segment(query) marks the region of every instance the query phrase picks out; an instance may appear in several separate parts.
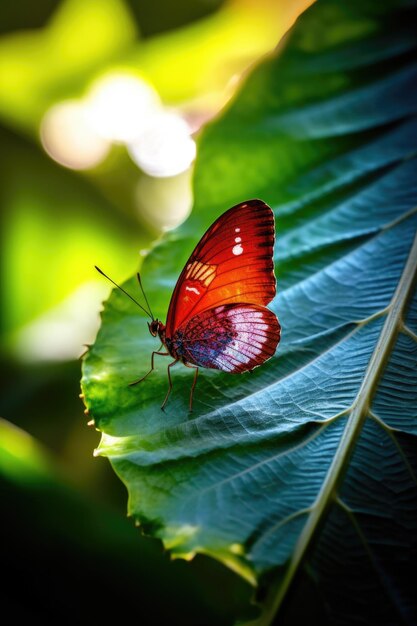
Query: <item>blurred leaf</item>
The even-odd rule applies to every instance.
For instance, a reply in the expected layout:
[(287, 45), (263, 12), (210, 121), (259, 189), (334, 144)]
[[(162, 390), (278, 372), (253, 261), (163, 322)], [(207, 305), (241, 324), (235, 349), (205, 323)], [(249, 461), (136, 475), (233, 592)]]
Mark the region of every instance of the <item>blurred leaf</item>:
[(203, 109), (216, 110), (224, 103), (226, 87), (233, 76), (237, 75), (259, 56), (267, 52), (275, 45), (278, 35), (282, 35), (309, 0), (299, 0), (295, 3), (277, 3), (273, 0), (263, 0), (256, 3), (241, 1), (228, 3), (217, 12), (195, 23), (138, 43), (134, 23), (127, 6), (122, 0), (65, 0), (53, 16), (48, 27), (32, 32), (23, 32), (3, 37), (0, 41), (0, 117), (9, 124), (32, 134), (37, 131), (42, 117), (48, 108), (57, 101), (83, 95), (90, 82), (99, 75), (112, 69), (138, 72), (154, 84), (167, 103), (178, 103), (186, 99), (202, 97), (205, 101)]
[(42, 454), (41, 447), (37, 445), (33, 438), (28, 434), (2, 419), (0, 419), (0, 440), (1, 444), (0, 467), (1, 474), (8, 476), (11, 480), (25, 484), (40, 482), (48, 480), (49, 475), (53, 475), (50, 464), (46, 456)]
[(230, 85), (231, 78), (237, 80), (243, 71), (249, 67), (255, 60), (272, 49), (304, 8), (310, 4), (312, 0), (298, 0), (294, 2), (277, 2), (273, 0), (260, 0), (256, 2), (247, 2), (243, 0), (227, 3), (216, 13), (191, 25), (163, 35), (152, 38), (133, 51), (129, 61), (135, 67), (140, 67), (156, 87), (164, 100), (172, 103), (201, 98), (200, 107), (217, 110), (225, 101), (225, 97), (230, 95), (236, 84)]
[[(58, 622), (64, 624), (78, 623), (81, 614), (84, 621), (108, 623), (110, 615), (117, 613), (118, 619), (128, 620), (137, 614), (138, 604), (147, 616), (146, 623), (150, 625), (165, 623), (193, 626), (198, 622), (204, 626), (232, 624), (233, 612), (247, 611), (248, 588), (223, 567), (200, 562), (190, 567), (184, 563), (170, 561), (157, 542), (139, 537), (132, 524), (91, 496), (75, 490), (53, 457), (30, 435), (4, 420), (0, 420), (0, 486), (4, 508), (2, 515), (2, 531), (7, 539), (1, 551), (9, 572), (1, 584), (0, 596), (4, 606), (10, 605), (15, 616), (28, 612), (32, 620), (38, 617), (40, 623)], [(23, 595), (21, 589), (21, 578), (31, 581)], [(211, 578), (221, 582), (224, 588), (219, 591), (211, 582)], [(103, 601), (102, 593), (112, 601)]]
[(56, 0), (38, 0), (36, 4), (28, 0), (20, 0), (19, 4), (15, 3), (2, 3), (0, 6), (0, 34), (12, 31), (23, 29), (42, 27), (55, 9), (57, 4)]
[(126, 0), (131, 11), (135, 16), (140, 26), (142, 37), (148, 37), (166, 31), (177, 29), (184, 25), (202, 18), (218, 10), (225, 0), (195, 0), (178, 0), (174, 3), (170, 0), (155, 0), (151, 3), (136, 2), (135, 0)]
[[(3, 332), (14, 333), (52, 308), (60, 305), (79, 288), (88, 283), (92, 297), (82, 296), (77, 309), (85, 317), (100, 300), (100, 291), (103, 296), (107, 288), (94, 269), (94, 264), (102, 264), (118, 281), (129, 265), (132, 271), (137, 262), (140, 248), (148, 245), (154, 236), (133, 218), (122, 214), (91, 185), (89, 180), (56, 165), (35, 146), (5, 132), (1, 132), (2, 147), (9, 157), (3, 166), (1, 192), (3, 208), (1, 283), (3, 323)], [(47, 341), (53, 342), (52, 327)], [(93, 292), (94, 282), (98, 289)]]
[(204, 369), (197, 386), (193, 417), (186, 411), (193, 374), (181, 365), (174, 372), (174, 389), (165, 414), (159, 410), (167, 387), (165, 365), (136, 388), (127, 384), (148, 371), (150, 354), (159, 344), (148, 335), (145, 319), (121, 293), (113, 293), (106, 304), (97, 341), (84, 360), (83, 388), (90, 413), (103, 435), (99, 453), (108, 457), (129, 491), (129, 513), (176, 555), (189, 557), (198, 552), (210, 553), (254, 582), (262, 576), (276, 575), (260, 624), (270, 624), (285, 598), (284, 612), (303, 603), (304, 580), (319, 591), (310, 595), (315, 604), (325, 606), (332, 623), (414, 623), (415, 593), (409, 570), (415, 556), (416, 519), (416, 443), (417, 299), (414, 293), (417, 255), (416, 232), (416, 77), (413, 3), (352, 1), (348, 5), (332, 0), (322, 0), (304, 14), (292, 31), (282, 56), (269, 58), (252, 73), (230, 109), (203, 134), (195, 175), (195, 209), (190, 219), (149, 254), (142, 270), (154, 314), (164, 319), (176, 277), (204, 230), (228, 205), (258, 196), (273, 206), (277, 220), (276, 257), (279, 293), (272, 306), (282, 323), (283, 339), (276, 357), (250, 375), (232, 376)]
[(134, 23), (123, 0), (65, 0), (54, 14), (48, 27), (32, 32), (21, 32), (2, 37), (0, 44), (0, 116), (9, 123), (32, 133), (37, 128), (42, 117), (48, 107), (59, 99), (80, 95), (87, 82), (98, 69), (106, 67), (109, 62), (119, 59), (122, 52), (129, 47), (136, 36)]

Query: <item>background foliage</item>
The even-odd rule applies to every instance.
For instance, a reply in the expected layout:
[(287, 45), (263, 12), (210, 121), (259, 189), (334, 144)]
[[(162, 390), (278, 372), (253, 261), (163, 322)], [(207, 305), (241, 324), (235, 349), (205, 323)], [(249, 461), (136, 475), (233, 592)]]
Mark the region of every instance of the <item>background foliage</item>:
[[(96, 167), (79, 171), (59, 166), (43, 149), (40, 130), (43, 118), (57, 103), (85, 98), (94, 83), (110, 72), (134, 72), (154, 87), (165, 107), (175, 107), (197, 125), (217, 112), (232, 94), (242, 70), (274, 46), (304, 3), (275, 6), (275, 2), (165, 2), (141, 3), (124, 0), (41, 0), (35, 4), (25, 0), (19, 3), (3, 2), (0, 7), (1, 283), (1, 393), (0, 480), (2, 497), (3, 559), (9, 572), (1, 587), (2, 605), (16, 617), (73, 623), (83, 618), (106, 622), (117, 609), (118, 619), (136, 618), (138, 606), (150, 611), (155, 622), (191, 623), (232, 624), (236, 614), (249, 612), (250, 588), (220, 565), (203, 557), (190, 564), (170, 561), (158, 541), (142, 538), (126, 516), (126, 491), (107, 462), (91, 457), (99, 435), (88, 427), (79, 396), (80, 360), (84, 343), (92, 342), (99, 323), (98, 311), (109, 290), (92, 267), (99, 263), (118, 281), (136, 269), (140, 251), (159, 237), (168, 216), (178, 210), (167, 200), (189, 193), (189, 173), (183, 178), (153, 179), (134, 165), (123, 146), (113, 144), (107, 157)], [(146, 214), (135, 193), (141, 183), (157, 210)], [(112, 607), (103, 598), (114, 600)]]

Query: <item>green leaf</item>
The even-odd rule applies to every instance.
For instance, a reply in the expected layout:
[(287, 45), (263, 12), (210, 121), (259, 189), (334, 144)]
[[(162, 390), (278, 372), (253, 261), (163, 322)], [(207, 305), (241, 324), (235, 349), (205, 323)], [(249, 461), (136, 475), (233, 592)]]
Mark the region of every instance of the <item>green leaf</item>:
[[(284, 611), (302, 601), (305, 583), (315, 590), (311, 596), (326, 607), (332, 623), (411, 623), (416, 606), (413, 585), (408, 573), (415, 545), (417, 512), (416, 449), (417, 298), (415, 294), (417, 209), (416, 142), (417, 69), (415, 61), (414, 3), (320, 1), (301, 17), (288, 37), (284, 51), (268, 59), (251, 74), (230, 108), (203, 133), (195, 175), (195, 208), (188, 222), (165, 238), (146, 258), (142, 272), (154, 313), (163, 320), (175, 280), (193, 247), (213, 219), (235, 202), (259, 196), (273, 206), (277, 223), (276, 267), (279, 294), (271, 305), (282, 323), (283, 337), (275, 357), (251, 375), (233, 376), (203, 369), (196, 389), (194, 414), (186, 412), (193, 372), (179, 365), (173, 370), (174, 388), (165, 414), (159, 408), (167, 388), (164, 359), (142, 385), (128, 388), (128, 383), (146, 373), (151, 352), (159, 346), (147, 333), (146, 320), (122, 294), (113, 292), (105, 307), (101, 330), (84, 363), (83, 388), (90, 413), (103, 434), (98, 454), (107, 455), (129, 491), (129, 513), (149, 532), (161, 538), (174, 555), (188, 557), (200, 551), (215, 556), (253, 582), (275, 574), (259, 624), (270, 624), (278, 609)], [(133, 278), (125, 287), (135, 290)]]

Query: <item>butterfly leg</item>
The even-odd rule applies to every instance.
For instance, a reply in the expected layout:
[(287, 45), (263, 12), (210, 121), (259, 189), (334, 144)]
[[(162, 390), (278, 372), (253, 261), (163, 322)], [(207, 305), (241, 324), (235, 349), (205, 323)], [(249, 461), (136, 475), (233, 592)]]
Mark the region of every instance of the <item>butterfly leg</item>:
[(190, 368), (191, 369), (195, 369), (195, 373), (193, 383), (191, 388), (189, 406), (189, 411), (192, 412), (192, 406), (194, 390), (196, 386), (199, 371), (199, 367), (186, 363), (184, 363), (185, 366)]
[(139, 379), (130, 383), (129, 382), (129, 386), (132, 386), (137, 384), (141, 382), (146, 379), (149, 374), (154, 370), (154, 356), (156, 355), (167, 356), (170, 354), (167, 352), (154, 351), (152, 352), (151, 361), (151, 368), (146, 375)]
[(176, 358), (175, 360), (168, 365), (167, 370), (168, 375), (169, 387), (166, 395), (162, 405), (161, 404), (161, 408), (163, 411), (166, 404), (172, 389), (172, 383), (170, 371), (170, 368), (175, 365), (178, 361)]

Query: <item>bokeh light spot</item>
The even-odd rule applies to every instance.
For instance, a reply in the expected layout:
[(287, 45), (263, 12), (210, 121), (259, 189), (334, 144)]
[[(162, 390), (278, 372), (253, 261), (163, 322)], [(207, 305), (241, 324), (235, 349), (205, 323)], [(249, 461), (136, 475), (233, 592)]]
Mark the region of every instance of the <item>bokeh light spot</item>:
[(167, 111), (161, 111), (150, 119), (146, 127), (136, 140), (128, 145), (128, 149), (133, 161), (145, 172), (151, 176), (158, 177), (170, 177), (183, 172), (189, 168), (196, 156), (196, 143), (190, 135), (190, 128), (184, 119), (175, 112)]
[(136, 191), (136, 199), (139, 213), (142, 219), (157, 230), (169, 230), (175, 228), (187, 218), (191, 211), (193, 201), (191, 179), (192, 173), (190, 168), (188, 170), (176, 176), (163, 178), (156, 178), (145, 175), (142, 176), (138, 183)]
[(87, 98), (87, 114), (90, 125), (101, 136), (111, 141), (125, 143), (135, 140), (147, 125), (150, 116), (154, 114), (162, 106), (158, 95), (151, 85), (140, 78), (132, 74), (113, 73), (105, 76), (94, 83)]
[(40, 134), (42, 145), (51, 158), (63, 165), (74, 170), (90, 169), (98, 165), (107, 156), (110, 146), (108, 141), (98, 135), (90, 125), (86, 116), (86, 109), (81, 101), (65, 101), (51, 107), (44, 116), (41, 125)]

